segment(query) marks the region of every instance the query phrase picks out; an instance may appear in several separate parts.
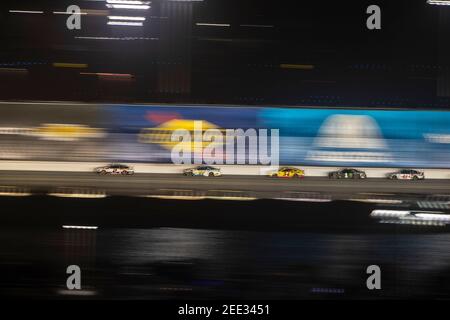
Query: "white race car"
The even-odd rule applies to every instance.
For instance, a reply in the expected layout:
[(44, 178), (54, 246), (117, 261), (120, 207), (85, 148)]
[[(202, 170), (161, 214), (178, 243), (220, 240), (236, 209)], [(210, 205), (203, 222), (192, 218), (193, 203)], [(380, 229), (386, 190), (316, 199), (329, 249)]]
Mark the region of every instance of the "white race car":
[(388, 178), (394, 180), (398, 179), (407, 180), (421, 180), (425, 179), (424, 172), (422, 172), (415, 170), (407, 169), (406, 169), (396, 172), (388, 174)]
[(209, 166), (199, 166), (194, 168), (186, 169), (182, 173), (187, 176), (207, 176), (212, 177), (217, 176), (221, 176), (221, 172), (220, 169)]
[(131, 167), (126, 165), (120, 164), (109, 164), (109, 165), (101, 167), (97, 167), (94, 171), (98, 174), (106, 175), (107, 174), (113, 174), (130, 175), (134, 174), (134, 169)]

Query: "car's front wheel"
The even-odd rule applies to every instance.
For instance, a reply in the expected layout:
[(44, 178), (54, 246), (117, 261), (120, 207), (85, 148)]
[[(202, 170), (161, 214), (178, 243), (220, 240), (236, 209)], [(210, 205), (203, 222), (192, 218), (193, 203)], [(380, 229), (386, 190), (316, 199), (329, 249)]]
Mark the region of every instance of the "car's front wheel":
[(207, 175), (210, 177), (214, 177), (214, 173), (212, 172), (211, 172)]

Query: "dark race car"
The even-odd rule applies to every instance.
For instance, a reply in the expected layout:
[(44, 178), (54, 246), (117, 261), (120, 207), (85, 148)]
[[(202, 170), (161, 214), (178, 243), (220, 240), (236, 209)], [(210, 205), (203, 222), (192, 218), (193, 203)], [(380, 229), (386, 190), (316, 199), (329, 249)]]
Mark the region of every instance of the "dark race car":
[(337, 171), (330, 172), (328, 176), (331, 179), (362, 179), (367, 178), (366, 172), (355, 169), (350, 169), (346, 168), (348, 169), (344, 169)]

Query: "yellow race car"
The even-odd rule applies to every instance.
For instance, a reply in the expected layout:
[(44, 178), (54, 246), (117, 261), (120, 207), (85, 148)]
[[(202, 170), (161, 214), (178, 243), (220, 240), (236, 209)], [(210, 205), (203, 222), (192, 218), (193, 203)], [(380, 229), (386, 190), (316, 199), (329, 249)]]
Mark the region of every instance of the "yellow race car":
[(277, 171), (270, 174), (269, 176), (274, 177), (293, 178), (303, 178), (305, 175), (304, 170), (299, 169), (291, 167), (282, 167)]

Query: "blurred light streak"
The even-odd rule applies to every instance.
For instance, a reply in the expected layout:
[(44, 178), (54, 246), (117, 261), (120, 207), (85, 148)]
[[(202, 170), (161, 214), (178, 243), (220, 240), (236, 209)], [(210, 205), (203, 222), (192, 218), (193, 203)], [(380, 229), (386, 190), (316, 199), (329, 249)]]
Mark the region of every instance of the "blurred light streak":
[(142, 40), (159, 40), (159, 38), (139, 37), (107, 37), (81, 36), (76, 36), (75, 39), (94, 40), (119, 40), (123, 41)]
[(0, 186), (0, 196), (29, 196), (32, 194), (26, 190), (22, 188), (11, 186)]
[(86, 15), (89, 13), (85, 12), (81, 12), (79, 13), (77, 12), (68, 12), (58, 11), (54, 11), (53, 14), (66, 15)]
[(10, 13), (17, 13), (34, 14), (42, 14), (45, 12), (43, 11), (39, 11), (23, 10), (9, 10)]
[(82, 193), (61, 193), (55, 192), (57, 193), (48, 193), (48, 196), (60, 197), (65, 198), (86, 198), (90, 199), (91, 198), (95, 199), (102, 198), (106, 198), (106, 194), (98, 193), (99, 194), (93, 193), (94, 194)]
[(251, 201), (256, 200), (258, 199), (254, 197), (250, 197), (232, 196), (208, 196), (207, 199), (218, 200), (236, 201)]
[(52, 64), (54, 65), (53, 66), (57, 68), (87, 68), (88, 66), (87, 64), (79, 63), (62, 63), (56, 62)]
[(0, 196), (8, 196), (12, 197), (23, 196), (30, 196), (31, 194), (32, 193), (22, 192), (0, 192)]
[(135, 22), (117, 21), (108, 21), (108, 25), (125, 26), (139, 26), (139, 27), (143, 26), (143, 23), (141, 22)]
[(146, 10), (150, 8), (150, 6), (148, 5), (137, 5), (119, 4), (107, 4), (108, 9), (109, 8), (118, 9), (131, 9), (142, 10)]
[(67, 229), (83, 229), (94, 230), (98, 229), (98, 226), (86, 226), (70, 225), (63, 225), (62, 228)]
[(314, 202), (321, 203), (329, 202), (333, 201), (330, 199), (312, 198), (274, 198), (275, 200), (290, 201), (308, 202)]
[(145, 21), (146, 19), (145, 17), (141, 17), (125, 16), (108, 16), (108, 19), (113, 20), (121, 20), (138, 21)]
[(197, 26), (205, 26), (222, 27), (228, 27), (232, 26), (230, 24), (222, 23), (196, 23)]
[(397, 217), (402, 217), (410, 215), (411, 212), (410, 211), (400, 210), (373, 210), (371, 214), (372, 217), (390, 217), (388, 218)]
[(425, 221), (417, 220), (382, 220), (378, 222), (384, 224), (392, 224), (409, 225), (428, 226), (443, 226), (447, 225), (443, 222), (437, 221), (423, 220)]
[(419, 208), (430, 209), (450, 209), (450, 200), (449, 202), (439, 201), (417, 201), (417, 206), (418, 204)]
[(373, 203), (390, 204), (400, 204), (404, 202), (402, 200), (390, 199), (369, 199), (371, 198), (366, 199), (352, 198), (348, 200), (351, 201), (353, 201), (369, 203)]
[(420, 214), (416, 214), (416, 217), (432, 220), (441, 220), (450, 221), (450, 215), (444, 214), (436, 214), (422, 213), (418, 213)]
[(0, 68), (0, 73), (17, 73), (26, 74), (28, 73), (28, 69), (22, 68)]
[(207, 198), (203, 196), (185, 196), (167, 195), (146, 195), (142, 197), (151, 198), (162, 199), (171, 200), (169, 199), (176, 200), (203, 200)]
[(450, 1), (438, 0), (428, 0), (427, 3), (431, 5), (446, 5), (446, 6), (450, 5)]
[(133, 79), (133, 75), (131, 74), (110, 73), (98, 73), (84, 72), (80, 72), (80, 75), (90, 75), (97, 76), (101, 78), (104, 78), (114, 80), (129, 80)]
[(280, 64), (280, 68), (285, 69), (293, 69), (306, 70), (310, 70), (314, 69), (314, 65), (296, 64)]
[(392, 210), (373, 210), (370, 216), (374, 218), (382, 218), (378, 223), (387, 224), (395, 224), (412, 225), (435, 226), (443, 226), (447, 225), (450, 221), (450, 215), (447, 214), (443, 214), (443, 212), (427, 211), (414, 211)]
[(110, 4), (124, 4), (139, 5), (150, 4), (150, 1), (131, 0), (107, 0), (106, 2)]
[(0, 127), (0, 134), (9, 135), (17, 135), (24, 134), (22, 135), (31, 134), (35, 131), (34, 130), (33, 128), (15, 127)]

